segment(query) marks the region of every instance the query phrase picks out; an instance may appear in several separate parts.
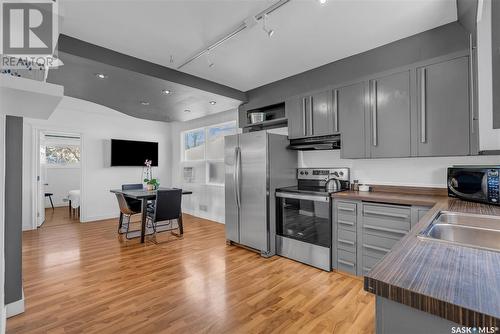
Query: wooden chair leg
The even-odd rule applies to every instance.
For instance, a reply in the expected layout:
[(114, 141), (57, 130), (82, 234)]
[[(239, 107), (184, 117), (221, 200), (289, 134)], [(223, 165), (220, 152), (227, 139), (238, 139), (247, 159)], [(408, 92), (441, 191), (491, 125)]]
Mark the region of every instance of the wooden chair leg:
[(49, 196), (50, 203), (52, 208), (52, 210), (54, 210), (54, 206), (53, 201), (51, 196)]

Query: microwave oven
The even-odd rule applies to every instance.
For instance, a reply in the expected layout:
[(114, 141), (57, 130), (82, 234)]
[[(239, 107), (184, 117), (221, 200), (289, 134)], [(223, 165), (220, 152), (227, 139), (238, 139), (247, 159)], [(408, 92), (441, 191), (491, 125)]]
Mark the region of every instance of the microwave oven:
[(447, 175), (448, 195), (451, 197), (456, 197), (465, 200), (500, 205), (499, 184), (500, 166), (454, 166), (448, 168)]

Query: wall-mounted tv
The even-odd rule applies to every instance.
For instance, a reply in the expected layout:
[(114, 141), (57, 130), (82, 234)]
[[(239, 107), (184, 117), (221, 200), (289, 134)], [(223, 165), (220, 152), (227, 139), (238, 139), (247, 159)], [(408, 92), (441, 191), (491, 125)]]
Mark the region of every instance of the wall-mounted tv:
[(127, 140), (111, 139), (111, 166), (115, 167), (120, 166), (144, 166), (145, 160), (152, 160), (152, 166), (158, 166), (158, 143), (156, 142), (133, 141)]

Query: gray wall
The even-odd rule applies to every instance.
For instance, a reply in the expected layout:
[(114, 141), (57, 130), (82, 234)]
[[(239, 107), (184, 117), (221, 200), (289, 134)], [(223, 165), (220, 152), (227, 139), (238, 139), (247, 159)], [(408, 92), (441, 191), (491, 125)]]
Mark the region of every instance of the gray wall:
[(462, 25), (457, 22), (453, 22), (425, 32), (337, 61), (325, 65), (279, 81), (253, 89), (247, 92), (248, 96), (248, 103), (240, 107), (240, 119), (244, 119), (243, 114), (246, 110), (257, 108), (284, 101), (289, 97), (328, 86), (352, 81), (369, 75), (404, 66), (428, 59), (468, 49), (468, 34)]
[(500, 128), (500, 94), (498, 93), (500, 90), (500, 1), (496, 0), (492, 0), (492, 45), (493, 79), (493, 128), (498, 129)]
[(6, 116), (5, 146), (5, 305), (22, 299), (22, 182), (23, 128), (23, 117)]

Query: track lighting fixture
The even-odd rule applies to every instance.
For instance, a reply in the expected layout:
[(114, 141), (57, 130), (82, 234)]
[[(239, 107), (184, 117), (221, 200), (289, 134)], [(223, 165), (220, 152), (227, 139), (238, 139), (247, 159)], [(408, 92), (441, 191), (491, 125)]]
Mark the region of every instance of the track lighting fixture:
[(211, 68), (215, 65), (214, 64), (211, 60), (210, 56), (210, 52), (208, 51), (207, 50), (206, 55), (207, 63), (209, 68)]
[(263, 22), (263, 30), (265, 31), (269, 38), (271, 38), (273, 36), (274, 32), (274, 30), (267, 28), (267, 20), (268, 14), (264, 14), (262, 18)]

